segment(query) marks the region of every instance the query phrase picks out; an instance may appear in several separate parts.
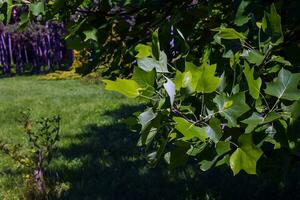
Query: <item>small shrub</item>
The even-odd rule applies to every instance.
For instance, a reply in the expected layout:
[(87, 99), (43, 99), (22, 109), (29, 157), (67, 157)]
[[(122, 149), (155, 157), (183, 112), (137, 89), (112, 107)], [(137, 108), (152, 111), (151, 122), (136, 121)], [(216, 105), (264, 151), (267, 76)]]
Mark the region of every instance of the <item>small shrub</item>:
[(30, 112), (22, 112), (22, 117), (20, 121), (24, 128), (24, 133), (26, 137), (26, 142), (24, 145), (20, 144), (15, 144), (5, 143), (4, 141), (0, 141), (0, 151), (1, 151), (11, 157), (23, 171), (23, 178), (25, 186), (24, 196), (28, 199), (52, 199), (59, 198), (65, 191), (69, 189), (69, 185), (66, 183), (60, 183), (52, 177), (50, 176), (49, 165), (53, 157), (53, 153), (55, 152), (56, 146), (59, 140), (60, 124), (61, 119), (59, 115), (47, 118), (42, 118), (34, 122), (31, 120)]
[(74, 80), (79, 79), (82, 77), (73, 70), (71, 71), (56, 71), (52, 73), (50, 73), (40, 77), (39, 79), (42, 80)]

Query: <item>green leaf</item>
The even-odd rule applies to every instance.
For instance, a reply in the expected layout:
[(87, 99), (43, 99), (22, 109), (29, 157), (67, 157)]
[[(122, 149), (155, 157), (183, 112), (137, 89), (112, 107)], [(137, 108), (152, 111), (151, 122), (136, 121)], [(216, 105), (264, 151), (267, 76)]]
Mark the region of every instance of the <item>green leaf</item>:
[(137, 82), (139, 86), (140, 86), (144, 89), (143, 90), (139, 92), (144, 96), (150, 97), (153, 96), (153, 95), (155, 91), (154, 86), (156, 75), (155, 71), (153, 70), (149, 72), (147, 72), (137, 67), (135, 67), (133, 72), (132, 79), (133, 80)]
[(170, 79), (166, 78), (167, 79), (167, 83), (163, 84), (164, 87), (168, 94), (170, 98), (170, 101), (172, 107), (175, 99), (176, 91), (175, 85)]
[(144, 58), (152, 56), (152, 47), (148, 45), (140, 44), (138, 44), (135, 48), (135, 50), (139, 53), (134, 57), (139, 58)]
[(251, 18), (249, 15), (245, 15), (245, 11), (248, 6), (250, 3), (251, 2), (242, 0), (238, 8), (237, 12), (235, 16), (235, 20), (234, 21), (235, 25), (240, 26), (242, 26), (248, 22)]
[(186, 72), (183, 73), (178, 70), (177, 69), (175, 78), (174, 82), (176, 86), (176, 89), (177, 91), (181, 89), (182, 88), (186, 88), (192, 92), (191, 84), (192, 78), (192, 73), (190, 71)]
[(7, 0), (6, 4), (7, 2), (7, 12), (6, 13), (7, 17), (6, 24), (9, 24), (10, 23), (11, 15), (12, 17), (12, 12), (14, 5), (13, 4), (13, 0)]
[(139, 96), (140, 94), (140, 92), (139, 92), (142, 88), (138, 85), (136, 81), (133, 80), (121, 79), (118, 78), (116, 81), (107, 80), (103, 80), (104, 83), (106, 83), (105, 89), (107, 90), (114, 91), (118, 92), (128, 97), (129, 98), (135, 98)]
[(187, 151), (187, 155), (192, 156), (196, 156), (202, 152), (205, 148), (207, 145), (207, 143), (202, 143), (199, 145), (191, 146), (191, 148)]
[(291, 105), (287, 107), (286, 111), (290, 112), (291, 114), (291, 116), (294, 121), (300, 117), (300, 100), (299, 100), (297, 101), (296, 101)]
[(230, 58), (230, 67), (234, 70), (235, 69), (237, 65), (240, 60), (240, 55), (241, 57), (240, 52), (235, 53), (237, 54), (232, 54)]
[(216, 67), (218, 66), (214, 65), (209, 65), (205, 63), (199, 67), (193, 64), (194, 63), (187, 62), (186, 65), (185, 73), (183, 76), (182, 74), (180, 78), (177, 78), (177, 82), (180, 82), (181, 79), (182, 84), (180, 85), (190, 86), (191, 90), (203, 93), (210, 93), (215, 92), (221, 81), (221, 79), (215, 76)]
[(87, 20), (85, 17), (80, 23), (76, 23), (68, 29), (69, 33), (65, 38), (67, 40), (76, 34), (76, 33)]
[(283, 58), (284, 57), (278, 56), (273, 55), (270, 60), (271, 61), (275, 62), (280, 63), (287, 66), (292, 66), (292, 64), (288, 61)]
[(168, 72), (167, 63), (167, 56), (162, 50), (160, 54), (160, 58), (161, 59), (157, 60), (153, 58), (141, 58), (137, 59), (138, 66), (145, 71), (153, 71), (151, 70), (156, 69), (157, 72), (164, 73)]
[(0, 21), (3, 22), (5, 18), (5, 15), (4, 14), (0, 14)]
[(200, 168), (202, 171), (206, 171), (210, 169), (216, 164), (220, 157), (227, 153), (231, 150), (229, 142), (218, 142), (216, 146), (217, 155), (215, 156), (213, 160), (201, 160), (203, 161), (199, 162), (200, 166)]
[(139, 124), (143, 125), (142, 126), (141, 132), (144, 132), (155, 118), (157, 117), (157, 113), (154, 113), (153, 109), (151, 108), (147, 110), (139, 115), (138, 120), (139, 118)]
[(246, 78), (248, 85), (250, 93), (250, 94), (253, 98), (257, 100), (259, 98), (261, 85), (262, 85), (262, 81), (261, 78), (254, 79), (254, 68), (251, 69), (248, 63), (246, 61), (245, 64), (244, 74)]
[(216, 146), (216, 151), (219, 156), (221, 156), (229, 152), (230, 151), (231, 151), (230, 143), (229, 142), (221, 141), (217, 143)]
[(275, 46), (276, 46), (282, 43), (283, 41), (283, 35), (281, 23), (281, 18), (279, 14), (277, 13), (276, 8), (274, 4), (272, 4), (270, 11), (270, 13), (266, 12), (265, 13), (262, 22), (262, 30), (271, 37), (271, 44)]
[(266, 57), (259, 52), (260, 51), (254, 50), (247, 50), (242, 53), (245, 55), (243, 55), (249, 63), (254, 64), (256, 64), (258, 66), (262, 64), (265, 58)]
[(169, 72), (168, 69), (167, 64), (168, 66), (168, 60), (167, 56), (165, 52), (161, 51), (160, 54), (158, 64), (156, 67), (156, 71), (161, 73), (165, 73)]
[(275, 78), (272, 83), (268, 83), (266, 88), (265, 90), (266, 94), (277, 97), (278, 99), (293, 100), (299, 100), (300, 98), (300, 90), (297, 88), (300, 81), (300, 73), (294, 73), (294, 74), (287, 70), (283, 69), (279, 72), (278, 78)]
[(189, 79), (188, 82), (189, 82), (192, 92), (194, 92), (195, 91), (199, 80), (199, 68), (201, 68), (197, 66), (190, 62), (186, 62), (185, 65), (185, 73), (189, 73), (190, 76), (191, 74), (191, 80), (189, 76), (190, 81)]
[(93, 40), (97, 42), (98, 40), (97, 34), (98, 30), (96, 28), (92, 28), (94, 29), (88, 30), (83, 32), (85, 36), (86, 37), (84, 41)]
[(259, 125), (264, 121), (264, 117), (261, 116), (257, 113), (253, 113), (250, 117), (242, 121), (240, 121), (248, 125), (245, 131), (245, 133), (250, 133)]
[(222, 136), (221, 124), (220, 120), (217, 119), (217, 118), (213, 118), (209, 121), (209, 125), (206, 129), (208, 139), (209, 137), (214, 143), (218, 143)]
[(152, 127), (149, 129), (145, 129), (148, 131), (145, 131), (141, 132), (141, 136), (139, 141), (137, 145), (140, 146), (146, 145), (146, 146), (151, 143), (157, 134), (157, 130), (159, 129)]
[(218, 31), (217, 36), (217, 37), (221, 37), (220, 38), (229, 40), (238, 39), (242, 42), (244, 42), (247, 38), (246, 36), (241, 33), (237, 32), (235, 29), (231, 28), (220, 27), (220, 28), (213, 29), (213, 31)]
[(218, 156), (216, 156), (213, 160), (209, 161), (210, 160), (201, 160), (203, 161), (199, 162), (200, 166), (200, 169), (203, 171), (207, 171), (213, 167), (213, 166), (216, 162), (218, 158)]
[(132, 79), (136, 81), (141, 87), (146, 88), (153, 88), (155, 81), (155, 76), (156, 78), (155, 72), (154, 70), (149, 72), (147, 72), (137, 67), (135, 67), (133, 72)]
[(159, 29), (156, 29), (152, 34), (152, 53), (153, 55), (156, 60), (159, 60), (161, 56), (160, 55), (160, 48), (159, 37), (158, 35)]
[(31, 3), (29, 7), (30, 7), (30, 9), (31, 13), (35, 16), (38, 16), (40, 14), (44, 14), (45, 12), (45, 5), (43, 4), (45, 4), (42, 0), (41, 2), (33, 3)]
[(256, 174), (256, 164), (260, 157), (262, 156), (263, 152), (253, 143), (251, 134), (245, 134), (240, 136), (239, 141), (239, 148), (237, 148), (235, 152), (231, 155), (230, 160), (230, 166), (235, 176), (237, 174), (242, 170), (243, 170), (249, 174)]
[(184, 137), (182, 138), (181, 139), (185, 141), (195, 138), (197, 138), (201, 140), (202, 141), (206, 141), (204, 140), (208, 137), (207, 136), (206, 130), (207, 129), (198, 127), (184, 119), (179, 117), (174, 117), (173, 119), (176, 123), (175, 127), (179, 132), (183, 134)]
[(253, 132), (253, 131), (257, 126), (272, 122), (273, 121), (280, 118), (281, 116), (275, 112), (268, 113), (265, 117), (260, 116), (258, 113), (254, 112), (250, 117), (240, 122), (247, 124), (248, 125), (245, 131), (245, 133), (249, 133)]
[[(229, 97), (224, 94), (221, 94), (217, 96), (213, 99), (214, 103), (216, 103), (219, 111), (218, 112), (225, 117), (228, 121), (228, 126), (231, 127), (236, 127), (237, 125), (237, 118), (244, 114), (245, 113), (250, 110), (250, 107), (246, 104), (245, 99), (245, 94), (246, 93), (242, 92)], [(230, 106), (228, 106), (228, 102), (230, 102)]]
[(215, 92), (220, 83), (221, 79), (215, 76), (215, 73), (217, 65), (216, 64), (212, 65), (209, 65), (205, 63), (198, 69), (198, 72), (193, 76), (197, 79), (195, 80), (198, 80), (196, 90), (197, 92), (206, 93), (210, 93)]

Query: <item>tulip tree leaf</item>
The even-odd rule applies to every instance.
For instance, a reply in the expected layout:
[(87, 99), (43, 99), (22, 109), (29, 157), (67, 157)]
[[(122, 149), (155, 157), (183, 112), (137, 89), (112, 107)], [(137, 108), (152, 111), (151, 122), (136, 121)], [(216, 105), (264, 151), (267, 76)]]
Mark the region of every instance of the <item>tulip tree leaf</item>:
[(246, 61), (245, 64), (244, 74), (246, 78), (248, 85), (250, 93), (250, 94), (253, 98), (257, 100), (259, 98), (261, 85), (262, 85), (262, 81), (261, 78), (259, 78), (255, 80), (254, 77), (254, 68), (251, 69), (248, 63)]
[(296, 120), (297, 119), (300, 117), (300, 100), (296, 101), (291, 105), (286, 108), (287, 111), (291, 113), (291, 115), (292, 119)]
[(155, 59), (158, 60), (159, 60), (161, 56), (160, 53), (160, 48), (159, 37), (158, 35), (159, 29), (157, 29), (153, 32), (152, 37), (152, 53)]
[(46, 4), (42, 1), (40, 2), (30, 4), (30, 9), (31, 13), (35, 16), (38, 16), (40, 14), (44, 14), (45, 12), (45, 5), (43, 4)]
[(155, 71), (153, 70), (149, 72), (147, 72), (137, 67), (135, 67), (133, 72), (132, 79), (133, 80), (137, 82), (143, 89), (143, 91), (141, 91), (141, 94), (149, 97), (153, 95), (154, 91), (155, 91), (154, 86), (156, 75)]
[(224, 155), (224, 154), (229, 152), (231, 150), (230, 145), (230, 143), (229, 142), (221, 141), (217, 143), (216, 146), (216, 151), (219, 156)]
[(209, 65), (205, 63), (199, 69), (197, 74), (196, 75), (198, 80), (196, 90), (197, 92), (206, 93), (211, 93), (215, 91), (219, 85), (221, 80), (221, 79), (215, 76), (215, 73), (217, 65)]
[(231, 155), (230, 160), (230, 166), (232, 170), (234, 175), (238, 174), (243, 169), (246, 173), (251, 174), (256, 174), (256, 166), (257, 162), (262, 155), (263, 154), (262, 150), (255, 146), (255, 145), (252, 140), (252, 135), (250, 134), (245, 134), (240, 136), (239, 141), (239, 148), (237, 148), (235, 152)]
[(114, 91), (118, 92), (128, 97), (129, 98), (135, 98), (139, 96), (140, 94), (140, 92), (139, 92), (142, 88), (140, 87), (136, 81), (132, 80), (120, 79), (119, 78), (115, 81), (107, 80), (103, 80), (104, 83), (106, 83), (105, 89), (107, 90)]
[(221, 28), (213, 29), (213, 31), (218, 31), (218, 32), (216, 36), (220, 38), (229, 40), (238, 39), (242, 42), (243, 42), (248, 38), (243, 34), (241, 33), (236, 31), (236, 30), (232, 28), (228, 28), (222, 27)]
[(164, 87), (168, 94), (170, 98), (170, 101), (172, 107), (175, 99), (176, 91), (175, 85), (170, 79), (166, 78), (167, 79), (167, 83), (163, 84)]
[(152, 56), (152, 50), (151, 46), (142, 44), (138, 44), (135, 48), (135, 50), (139, 53), (134, 57), (139, 58), (144, 58)]
[(248, 125), (245, 131), (245, 133), (251, 133), (257, 126), (265, 124), (273, 121), (280, 118), (281, 116), (278, 114), (274, 112), (272, 112), (263, 117), (258, 114), (259, 113), (254, 113), (248, 118), (240, 122), (247, 124)]
[(262, 64), (265, 58), (265, 56), (258, 51), (254, 49), (255, 50), (248, 50), (244, 52), (245, 55), (244, 56), (248, 62), (252, 64), (256, 64), (258, 66)]
[(199, 162), (200, 166), (200, 168), (202, 171), (206, 171), (210, 169), (216, 164), (220, 157), (227, 153), (231, 150), (229, 142), (224, 142), (222, 141), (216, 144), (216, 150), (217, 154), (214, 158), (213, 160), (201, 160), (203, 161)]
[(277, 97), (278, 99), (293, 100), (299, 100), (300, 98), (300, 90), (298, 89), (298, 85), (300, 81), (300, 73), (294, 73), (294, 74), (287, 70), (283, 69), (279, 72), (278, 78), (275, 78), (273, 82), (267, 84), (267, 88), (265, 90), (266, 94)]
[(209, 127), (208, 125), (206, 129), (207, 135), (207, 137), (211, 139), (213, 142), (218, 143), (222, 136), (221, 124), (220, 120), (219, 120), (216, 118), (212, 118), (209, 123)]
[[(225, 117), (228, 121), (228, 125), (229, 127), (233, 127), (237, 126), (237, 118), (244, 114), (245, 113), (250, 110), (250, 107), (246, 104), (245, 99), (245, 93), (243, 92), (235, 94), (234, 95), (229, 97), (224, 94), (221, 94), (215, 97), (213, 101), (215, 102), (217, 106), (219, 111), (218, 112)], [(226, 102), (231, 102), (230, 105), (231, 106), (225, 106), (229, 103)]]
[(145, 71), (153, 71), (151, 70), (156, 69), (157, 72), (164, 73), (168, 72), (167, 61), (167, 55), (162, 51), (161, 51), (159, 60), (157, 60), (153, 58), (141, 58), (137, 60), (138, 66)]
[(271, 44), (275, 46), (281, 44), (283, 41), (283, 35), (281, 22), (281, 18), (279, 14), (277, 13), (276, 8), (274, 4), (272, 4), (270, 11), (270, 13), (266, 12), (265, 13), (262, 22), (262, 30), (266, 33), (271, 37)]
[(243, 123), (248, 124), (247, 129), (246, 127), (245, 133), (250, 133), (260, 124), (264, 121), (264, 118), (257, 113), (253, 113), (250, 117), (242, 121)]
[(284, 57), (278, 56), (273, 55), (270, 60), (271, 61), (275, 62), (280, 63), (287, 66), (292, 66), (292, 64), (288, 61), (283, 58)]
[(13, 2), (13, 0), (7, 0), (6, 4), (7, 2), (7, 12), (6, 13), (7, 17), (6, 24), (9, 24), (11, 19), (13, 7), (14, 7)]
[(152, 108), (149, 109), (139, 115), (138, 120), (139, 118), (139, 124), (143, 125), (142, 126), (141, 132), (144, 132), (148, 127), (152, 121), (156, 118), (157, 114), (156, 112), (155, 114)]
[(186, 73), (190, 72), (189, 73), (191, 76), (191, 80), (189, 80), (191, 88), (193, 92), (195, 91), (199, 80), (199, 67), (190, 62), (186, 62), (185, 67), (185, 73)]
[(182, 138), (181, 139), (185, 141), (195, 138), (197, 138), (201, 140), (202, 141), (206, 141), (204, 140), (208, 137), (207, 136), (206, 130), (207, 129), (198, 127), (184, 119), (179, 117), (174, 117), (173, 120), (174, 120), (176, 124), (175, 127), (184, 137)]
[(177, 71), (175, 80), (176, 84), (176, 89), (178, 90), (181, 88), (187, 88), (191, 90), (191, 92), (198, 91), (196, 92), (205, 93), (211, 93), (215, 91), (218, 87), (221, 81), (221, 78), (215, 76), (216, 69), (217, 65), (210, 65), (206, 63), (199, 67), (193, 64), (194, 63), (187, 62), (186, 65), (185, 72), (183, 73)]
[(176, 90), (180, 90), (182, 88), (186, 88), (191, 89), (192, 73), (190, 71), (186, 72), (183, 73), (177, 70), (176, 72), (176, 76), (174, 81), (176, 86)]
[(249, 1), (246, 1), (242, 0), (240, 4), (236, 13), (235, 19), (234, 22), (237, 26), (242, 26), (248, 22), (251, 18), (247, 15), (244, 14), (246, 9), (250, 3)]
[(88, 30), (83, 32), (85, 36), (86, 37), (84, 41), (92, 40), (97, 41), (98, 41), (97, 32), (99, 31), (95, 28), (91, 29), (93, 30)]

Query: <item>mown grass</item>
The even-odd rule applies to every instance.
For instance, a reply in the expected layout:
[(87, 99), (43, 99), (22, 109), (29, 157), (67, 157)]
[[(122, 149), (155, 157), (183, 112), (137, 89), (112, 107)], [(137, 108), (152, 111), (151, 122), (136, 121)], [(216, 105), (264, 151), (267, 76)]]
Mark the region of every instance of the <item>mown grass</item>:
[[(118, 122), (117, 119), (104, 114), (107, 112), (112, 112), (119, 109), (123, 106), (133, 107), (138, 106), (137, 102), (124, 98), (117, 94), (105, 92), (101, 86), (97, 85), (85, 84), (77, 80), (47, 81), (38, 80), (38, 77), (19, 77), (15, 78), (10, 78), (0, 79), (0, 139), (9, 143), (25, 142), (21, 131), (23, 131), (18, 120), (20, 117), (20, 112), (30, 107), (33, 118), (36, 118), (60, 114), (62, 118), (61, 135), (61, 140), (59, 144), (59, 148), (65, 151), (79, 151), (79, 149), (70, 150), (76, 145), (83, 144), (90, 138), (89, 133), (86, 140), (84, 137), (80, 138), (82, 134), (86, 133), (86, 129), (93, 126), (98, 127), (112, 126)], [(18, 187), (21, 180), (15, 173), (20, 173), (15, 171), (14, 164), (8, 157), (1, 155), (0, 160), (0, 199), (7, 198), (11, 198), (20, 192)], [(54, 162), (57, 168), (74, 168), (74, 170), (81, 168), (83, 163), (86, 162), (87, 156), (67, 158), (61, 154)], [(103, 134), (110, 134), (110, 130), (104, 130)], [(128, 110), (129, 113), (133, 111)]]

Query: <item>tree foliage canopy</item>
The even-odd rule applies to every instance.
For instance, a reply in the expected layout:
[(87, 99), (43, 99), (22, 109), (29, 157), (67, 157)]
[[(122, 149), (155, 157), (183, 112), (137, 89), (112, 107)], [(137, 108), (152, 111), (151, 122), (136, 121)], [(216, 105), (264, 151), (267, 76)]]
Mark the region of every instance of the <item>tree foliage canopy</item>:
[[(172, 166), (180, 166), (187, 162), (194, 162), (204, 171), (217, 166), (228, 165), (236, 175), (242, 170), (249, 174), (256, 174), (258, 169), (263, 170), (268, 160), (281, 153), (297, 158), (300, 154), (299, 117), (300, 92), (299, 87), (300, 76), (299, 71), (299, 59), (296, 55), (299, 51), (299, 13), (300, 3), (296, 1), (264, 1), (260, 0), (248, 1), (242, 0), (215, 2), (206, 0), (164, 1), (135, 0), (129, 1), (103, 1), (77, 0), (69, 1), (58, 0), (54, 1), (37, 1), (28, 3), (29, 11), (28, 16), (37, 20), (59, 20), (66, 24), (68, 34), (65, 38), (70, 47), (78, 49), (87, 48), (95, 48), (94, 64), (103, 69), (112, 78), (120, 76), (116, 81), (104, 80), (107, 89), (119, 92), (130, 98), (141, 98), (147, 101), (148, 108), (143, 113), (136, 113), (132, 120), (140, 125), (140, 136), (139, 145), (146, 146), (150, 163), (156, 164), (163, 159)], [(4, 19), (9, 20), (11, 4), (5, 2), (7, 9), (7, 15)]]

